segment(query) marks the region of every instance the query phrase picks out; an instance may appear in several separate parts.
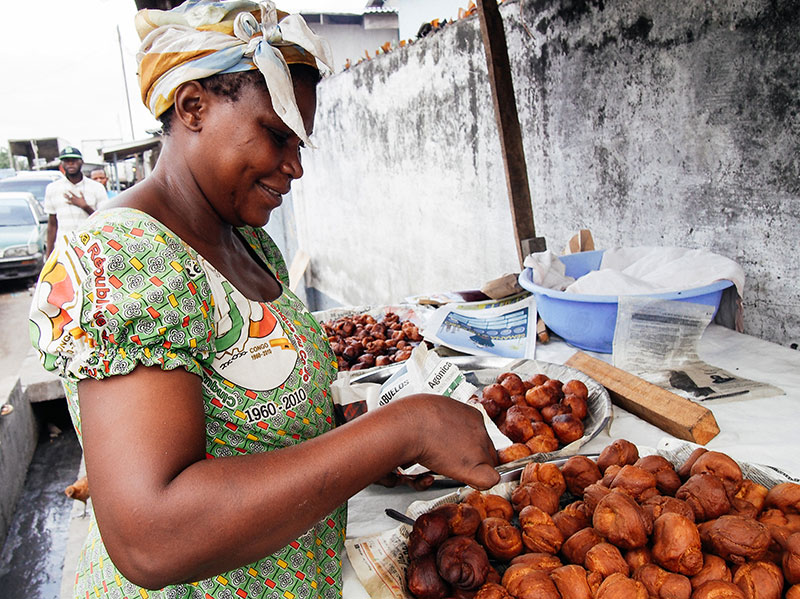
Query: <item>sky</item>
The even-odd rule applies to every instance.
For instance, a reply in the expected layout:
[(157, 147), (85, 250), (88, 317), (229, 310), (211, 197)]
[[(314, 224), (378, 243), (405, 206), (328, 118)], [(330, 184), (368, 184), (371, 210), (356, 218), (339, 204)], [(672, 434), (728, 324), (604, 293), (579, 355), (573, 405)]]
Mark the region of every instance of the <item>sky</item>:
[[(136, 79), (136, 54), (139, 43), (133, 24), (136, 7), (134, 0), (40, 0), (36, 2), (5, 0), (3, 4), (3, 17), (0, 21), (0, 74), (2, 80), (0, 99), (0, 144), (6, 145), (7, 140), (58, 137), (88, 153), (101, 145), (150, 137), (148, 131), (157, 129), (159, 125), (142, 103)], [(281, 0), (276, 4), (284, 10), (360, 12), (367, 0)], [(449, 0), (459, 5), (467, 5), (468, 1)], [(409, 5), (420, 4), (414, 0), (407, 0)]]

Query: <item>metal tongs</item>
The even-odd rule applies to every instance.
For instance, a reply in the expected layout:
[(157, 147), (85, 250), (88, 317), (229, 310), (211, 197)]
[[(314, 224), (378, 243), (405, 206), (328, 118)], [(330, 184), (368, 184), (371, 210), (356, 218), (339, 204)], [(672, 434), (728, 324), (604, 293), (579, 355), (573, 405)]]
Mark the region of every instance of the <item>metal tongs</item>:
[[(546, 463), (553, 464), (557, 466), (562, 466), (571, 456), (541, 460), (535, 459), (530, 459), (520, 464), (513, 463), (505, 464), (495, 467), (500, 474), (500, 482), (510, 482), (519, 480), (522, 472), (527, 465), (531, 463)], [(576, 454), (592, 459), (596, 459), (599, 455), (598, 453), (593, 453), (589, 454)]]

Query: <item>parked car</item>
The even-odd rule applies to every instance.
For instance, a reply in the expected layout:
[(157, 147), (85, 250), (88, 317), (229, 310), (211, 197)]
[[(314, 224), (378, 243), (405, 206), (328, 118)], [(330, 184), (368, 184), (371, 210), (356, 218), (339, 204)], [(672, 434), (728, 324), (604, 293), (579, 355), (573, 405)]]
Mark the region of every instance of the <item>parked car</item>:
[(6, 178), (0, 179), (0, 192), (18, 192), (22, 191), (32, 193), (41, 206), (44, 206), (45, 188), (49, 183), (63, 176), (58, 170), (45, 170), (43, 171), (18, 171), (15, 175)]
[(31, 192), (0, 192), (0, 280), (31, 277), (37, 277), (43, 265), (48, 218)]

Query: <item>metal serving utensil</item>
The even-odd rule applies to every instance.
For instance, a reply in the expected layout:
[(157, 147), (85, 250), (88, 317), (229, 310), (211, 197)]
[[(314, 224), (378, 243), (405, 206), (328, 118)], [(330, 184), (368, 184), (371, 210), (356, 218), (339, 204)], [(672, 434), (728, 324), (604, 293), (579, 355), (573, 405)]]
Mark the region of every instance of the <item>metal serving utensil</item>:
[[(519, 480), (522, 472), (527, 465), (531, 463), (546, 463), (553, 464), (557, 466), (562, 466), (571, 456), (567, 456), (541, 461), (535, 460), (531, 460), (519, 465), (513, 465), (509, 464), (506, 468), (504, 464), (496, 468), (500, 474), (500, 482), (511, 482), (517, 480)], [(581, 455), (591, 459), (595, 459), (600, 455), (597, 453), (590, 454), (575, 454), (577, 455)]]

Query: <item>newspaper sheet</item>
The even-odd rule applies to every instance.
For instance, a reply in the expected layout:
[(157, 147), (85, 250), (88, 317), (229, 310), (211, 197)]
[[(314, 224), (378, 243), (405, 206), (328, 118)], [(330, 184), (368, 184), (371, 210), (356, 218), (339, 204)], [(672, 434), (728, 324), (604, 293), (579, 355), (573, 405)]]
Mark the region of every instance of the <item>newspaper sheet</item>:
[(536, 305), (532, 295), (526, 293), (499, 300), (492, 300), (459, 304), (451, 303), (436, 309), (428, 318), (422, 332), (423, 336), (427, 341), (445, 346), (461, 352), (473, 355), (496, 355), (511, 358), (534, 358), (536, 342)]
[[(408, 564), (407, 542), (411, 529), (409, 525), (403, 524), (396, 528), (374, 535), (353, 539), (346, 539), (345, 544), (348, 557), (360, 581), (372, 599), (413, 599), (405, 586), (405, 571)], [(789, 474), (770, 466), (737, 461), (741, 468), (743, 476), (769, 488), (783, 482), (798, 482), (797, 473)], [(655, 454), (663, 456), (675, 466), (681, 466), (698, 445), (672, 438), (663, 438), (657, 448), (639, 447), (640, 456)], [(413, 519), (445, 503), (458, 503), (469, 489), (465, 487), (431, 501), (416, 501), (409, 506), (405, 514)], [(508, 498), (518, 482), (507, 482), (498, 485), (486, 492), (497, 494)]]
[(751, 399), (781, 395), (785, 392), (775, 386), (739, 377), (729, 372), (705, 363), (698, 357), (697, 348), (700, 338), (713, 317), (714, 306), (686, 302), (662, 300), (637, 296), (620, 296), (613, 346), (613, 365), (636, 375), (656, 385), (681, 396), (698, 402)]

